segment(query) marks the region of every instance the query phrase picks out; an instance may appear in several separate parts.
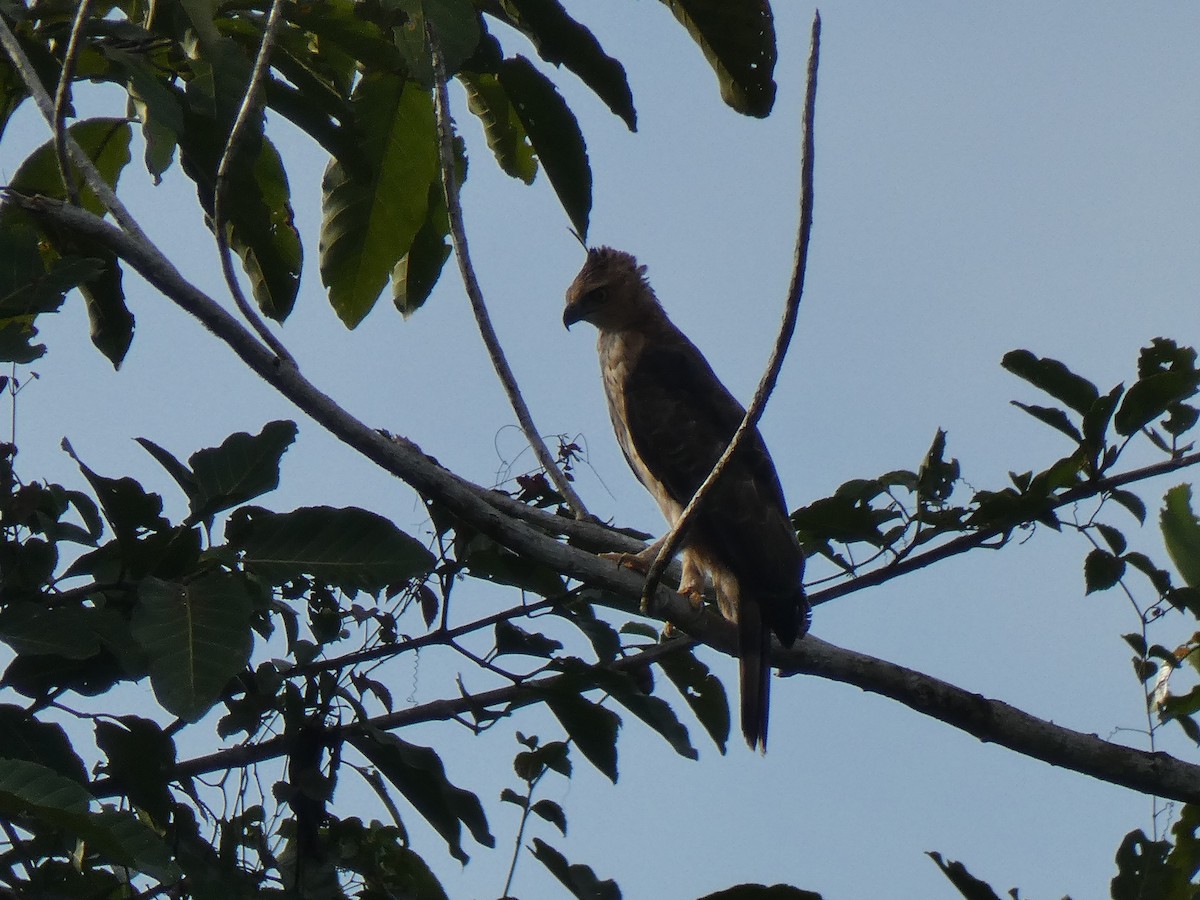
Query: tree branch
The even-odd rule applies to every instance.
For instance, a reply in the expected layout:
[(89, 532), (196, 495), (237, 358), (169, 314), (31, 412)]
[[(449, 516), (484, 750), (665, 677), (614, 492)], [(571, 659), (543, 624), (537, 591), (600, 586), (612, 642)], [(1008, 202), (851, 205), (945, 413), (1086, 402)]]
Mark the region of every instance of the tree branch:
[(259, 113), (259, 102), (269, 68), (270, 57), (282, 19), (283, 0), (272, 0), (261, 43), (243, 99), (226, 143), (217, 169), (213, 200), (213, 229), (225, 282), (238, 309), (260, 338), (274, 351), (281, 361), (295, 365), (295, 359), (269, 329), (245, 296), (234, 269), (226, 228), (224, 211), (229, 172), (236, 154), (248, 133), (252, 115)]
[(821, 24), (820, 13), (815, 12), (812, 25), (805, 102), (802, 119), (801, 208), (793, 273), (780, 330), (761, 381), (743, 418), (724, 452), (663, 539), (657, 555), (647, 574), (641, 605), (645, 611), (668, 561), (674, 557), (690, 521), (749, 433), (755, 429), (775, 385), (794, 330), (803, 290), (813, 217), (814, 125)]
[(82, 0), (79, 4), (63, 59), (61, 72), (54, 100), (52, 129), (55, 153), (58, 163), (66, 195), (74, 205), (79, 205), (78, 187), (68, 160), (65, 123), (66, 107), (70, 101), (71, 85), (76, 69), (82, 31), (90, 11), (92, 0)]
[(427, 34), (432, 54), (436, 85), (435, 106), (440, 168), (452, 239), (465, 289), (482, 338), (494, 368), (529, 444), (539, 462), (578, 519), (587, 519), (589, 515), (582, 500), (574, 490), (545, 444), (532, 418), (490, 319), (470, 258), (454, 163), (452, 123), (448, 107), (447, 79), (437, 38), (431, 25), (427, 25)]

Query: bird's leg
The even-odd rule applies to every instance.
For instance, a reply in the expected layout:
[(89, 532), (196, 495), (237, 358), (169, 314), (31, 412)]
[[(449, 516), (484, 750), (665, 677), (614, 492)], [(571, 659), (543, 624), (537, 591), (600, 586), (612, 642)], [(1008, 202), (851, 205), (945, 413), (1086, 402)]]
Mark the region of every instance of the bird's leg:
[(627, 568), (644, 575), (648, 572), (659, 552), (666, 537), (655, 542), (636, 554), (620, 552), (609, 552), (598, 554), (603, 558), (615, 561), (619, 567)]

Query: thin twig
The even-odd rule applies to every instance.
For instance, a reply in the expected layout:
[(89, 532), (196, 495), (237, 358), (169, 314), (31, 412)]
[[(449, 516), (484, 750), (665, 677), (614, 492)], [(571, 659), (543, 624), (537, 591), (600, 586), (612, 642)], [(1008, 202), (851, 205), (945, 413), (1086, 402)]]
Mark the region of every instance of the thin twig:
[(449, 112), (445, 70), (440, 48), (432, 26), (427, 25), (427, 34), (432, 54), (436, 85), (436, 120), (438, 136), (439, 160), (452, 240), (466, 291), (482, 338), (495, 370), (526, 438), (540, 463), (577, 518), (586, 519), (589, 515), (583, 502), (564, 475), (537, 429), (497, 337), (470, 259), (454, 163), (452, 124)]
[[(111, 213), (122, 228), (136, 239), (145, 252), (169, 265), (165, 258), (140, 227), (132, 215), (101, 175), (89, 157), (69, 133), (64, 133), (66, 147), (88, 186)], [(54, 103), (38, 77), (36, 71), (5, 20), (0, 15), (0, 43), (50, 128), (54, 129), (56, 113)]]
[(70, 100), (72, 83), (81, 46), (80, 37), (89, 14), (92, 0), (81, 0), (78, 7), (63, 60), (61, 72), (54, 100), (53, 136), (55, 152), (67, 197), (75, 205), (79, 204), (78, 186), (68, 160), (65, 123), (66, 107)]
[(249, 132), (249, 126), (253, 116), (259, 113), (259, 103), (269, 70), (270, 55), (283, 19), (282, 14), (283, 0), (273, 0), (251, 76), (217, 169), (213, 203), (213, 228), (225, 281), (236, 306), (262, 340), (274, 351), (281, 361), (295, 365), (294, 358), (270, 330), (243, 292), (234, 269), (226, 228), (224, 210), (230, 169), (236, 154)]
[(755, 429), (776, 382), (794, 330), (799, 306), (803, 292), (813, 213), (814, 124), (821, 23), (818, 11), (813, 18), (805, 100), (803, 112), (800, 219), (792, 278), (780, 331), (764, 374), (743, 419), (725, 450), (663, 540), (656, 557), (648, 572), (642, 598), (642, 608), (646, 609), (667, 564), (674, 556), (696, 511), (719, 478), (749, 433)]

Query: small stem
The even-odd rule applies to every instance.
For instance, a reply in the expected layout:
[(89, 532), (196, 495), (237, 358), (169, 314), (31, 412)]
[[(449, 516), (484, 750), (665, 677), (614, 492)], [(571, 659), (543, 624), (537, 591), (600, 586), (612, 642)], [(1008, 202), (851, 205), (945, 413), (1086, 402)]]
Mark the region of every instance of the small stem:
[(63, 61), (54, 101), (52, 126), (55, 152), (64, 186), (67, 196), (72, 204), (79, 205), (78, 185), (69, 163), (66, 137), (65, 120), (66, 108), (70, 101), (71, 88), (81, 43), (80, 38), (91, 7), (92, 0), (81, 0), (73, 23)]
[(440, 168), (452, 239), (462, 278), (482, 338), (494, 368), (511, 404), (523, 432), (538, 460), (578, 520), (586, 519), (589, 515), (583, 502), (567, 480), (537, 429), (504, 353), (491, 321), (470, 259), (454, 164), (452, 126), (448, 106), (446, 75), (439, 45), (431, 25), (426, 28), (432, 55), (436, 81), (435, 106)]

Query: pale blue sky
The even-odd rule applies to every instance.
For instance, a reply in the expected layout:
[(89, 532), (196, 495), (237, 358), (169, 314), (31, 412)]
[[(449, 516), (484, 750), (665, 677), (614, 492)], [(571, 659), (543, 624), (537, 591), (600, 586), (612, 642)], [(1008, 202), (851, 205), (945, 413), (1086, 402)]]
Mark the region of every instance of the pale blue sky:
[[(1069, 450), (1064, 440), (1007, 403), (1042, 401), (998, 366), (1003, 352), (1021, 346), (1065, 361), (1106, 388), (1131, 377), (1138, 348), (1158, 334), (1195, 344), (1200, 226), (1200, 8), (1180, 3), (953, 4), (842, 3), (825, 6), (817, 127), (816, 214), (808, 284), (795, 342), (762, 426), (793, 507), (828, 494), (846, 479), (917, 466), (939, 425), (974, 488), (1001, 487), (1006, 471), (1042, 467)], [(702, 761), (685, 762), (633, 719), (621, 733), (621, 783), (614, 789), (580, 758), (571, 783), (547, 781), (545, 795), (564, 804), (571, 828), (565, 841), (550, 829), (534, 833), (622, 885), (626, 897), (692, 898), (742, 881), (789, 882), (832, 898), (956, 896), (923, 851), (959, 858), (1001, 892), (1015, 885), (1031, 897), (1105, 897), (1119, 838), (1133, 828), (1151, 829), (1149, 798), (989, 746), (886, 700), (814, 678), (775, 682), (770, 754), (759, 759), (734, 739), (722, 758), (688, 718)], [(555, 77), (581, 121), (596, 179), (591, 241), (626, 248), (645, 262), (662, 302), (740, 398), (752, 394), (778, 323), (794, 245), (800, 112), (811, 6), (778, 1), (777, 109), (765, 123), (725, 109), (701, 54), (659, 3), (568, 3), (628, 71), (641, 126), (633, 135), (567, 72)], [(1083, 597), (1083, 539), (1043, 531), (998, 553), (982, 552), (818, 608), (812, 630), (822, 638), (935, 675), (1087, 733), (1145, 726), (1140, 695), (1120, 633), (1136, 630), (1135, 616), (1117, 593)], [(132, 277), (126, 284), (140, 326), (127, 362), (117, 375), (91, 347), (78, 297), (42, 329), (51, 351), (18, 408), (22, 472), (76, 484), (78, 473), (57, 446), (65, 432), (86, 462), (105, 474), (137, 473), (181, 509), (172, 484), (130, 439), (143, 434), (181, 455), (295, 411), (239, 367), (223, 347)], [(369, 423), (409, 436), (448, 467), (485, 484), (521, 449), (510, 412), (482, 351), (456, 272), (450, 269), (426, 308), (405, 323), (385, 302), (352, 334), (329, 312), (315, 267), (322, 164), (305, 137), (281, 129), (308, 258), (298, 311), (280, 332), (309, 376)], [(451, 96), (472, 157), (465, 199), (472, 251), (501, 338), (543, 433), (581, 434), (591, 454), (577, 484), (594, 513), (652, 532), (662, 530), (658, 511), (627, 471), (607, 425), (590, 332), (561, 329), (561, 297), (582, 258), (545, 179), (528, 188), (498, 173), (458, 90)], [(300, 419), (300, 441), (286, 456), (276, 508), (312, 503), (367, 505), (417, 534), (425, 527), (412, 495)], [(122, 183), (145, 227), (200, 285), (220, 291), (216, 257), (177, 169), (156, 189), (134, 163)], [(442, 748), (450, 777), (483, 798), (499, 845), (511, 847), (516, 811), (494, 799), (511, 781), (511, 728), (475, 740), (454, 725), (404, 735)], [(509, 853), (469, 847), (473, 861), (462, 871), (413, 814), (406, 821), (453, 897), (498, 897)], [(396, 698), (434, 699), (461, 662), (431, 658), (394, 668)], [(9, 177), (27, 147), (45, 138), (27, 110), (0, 147), (0, 176)], [(537, 862), (526, 857), (514, 893), (527, 899), (558, 894)], [(1191, 634), (1183, 619), (1169, 618), (1158, 637), (1168, 647)], [(553, 737), (553, 723), (518, 717), (512, 725)], [(1162, 747), (1195, 759), (1194, 749), (1168, 730)], [(703, 653), (733, 688), (733, 661)], [(1130, 539), (1163, 559), (1151, 529)], [(347, 777), (342, 800), (369, 803)], [(1178, 477), (1148, 492), (1150, 508)], [(1111, 521), (1133, 533), (1133, 519), (1115, 512)], [(505, 47), (532, 55), (512, 34)], [(497, 598), (479, 593), (481, 615)]]

